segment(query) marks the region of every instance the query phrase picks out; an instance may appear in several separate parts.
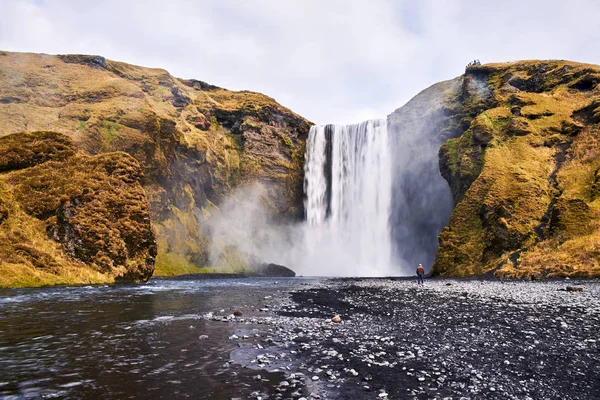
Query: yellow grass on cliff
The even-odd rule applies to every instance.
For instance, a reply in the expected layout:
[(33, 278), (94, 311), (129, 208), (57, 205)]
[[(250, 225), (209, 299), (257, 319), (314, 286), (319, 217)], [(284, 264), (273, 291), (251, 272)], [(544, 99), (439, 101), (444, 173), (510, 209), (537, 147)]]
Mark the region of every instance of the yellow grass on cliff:
[(448, 227), (440, 235), (440, 245), (434, 269), (436, 274), (467, 276), (492, 272), (501, 277), (589, 277), (600, 276), (600, 213), (598, 196), (600, 163), (599, 142), (600, 66), (562, 61), (532, 61), (491, 64), (467, 68), (462, 96), (464, 117), (470, 121), (470, 126), (459, 138), (448, 141), (441, 149), (442, 164), (448, 166), (449, 179), (457, 202)]

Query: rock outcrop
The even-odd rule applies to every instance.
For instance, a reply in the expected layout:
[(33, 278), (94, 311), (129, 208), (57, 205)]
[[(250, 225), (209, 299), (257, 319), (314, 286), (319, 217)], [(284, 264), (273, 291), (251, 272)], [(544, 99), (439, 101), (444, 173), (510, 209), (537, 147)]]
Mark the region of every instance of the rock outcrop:
[(0, 286), (32, 286), (61, 283), (95, 283), (119, 281), (145, 281), (153, 275), (156, 252), (156, 243), (151, 228), (146, 195), (141, 185), (143, 174), (137, 161), (125, 153), (107, 153), (93, 157), (78, 152), (72, 140), (59, 132), (14, 133), (0, 138), (0, 239)]
[(259, 276), (268, 277), (295, 277), (296, 273), (292, 270), (284, 266), (272, 263), (267, 264), (261, 264), (254, 267), (252, 272)]
[(459, 136), (445, 142), (440, 151), (440, 171), (450, 186), (456, 204), (448, 226), (441, 232), (433, 274), (448, 276), (465, 276), (492, 273), (500, 277), (514, 277), (573, 276), (588, 277), (600, 275), (600, 203), (598, 199), (598, 172), (600, 168), (600, 70), (599, 66), (563, 61), (525, 61), (468, 67), (462, 79), (461, 89), (446, 99), (447, 108), (453, 110), (451, 118)]
[[(302, 189), (305, 140), (309, 129), (309, 122), (262, 94), (247, 91), (234, 92), (199, 81), (178, 79), (161, 69), (145, 68), (109, 60), (99, 56), (77, 55), (54, 56), (37, 54), (3, 52), (0, 56), (0, 136), (23, 131), (50, 130), (61, 133), (72, 139), (77, 149), (87, 154), (96, 155), (118, 151), (125, 152), (139, 162), (144, 174), (142, 184), (148, 195), (152, 225), (158, 242), (157, 271), (160, 275), (197, 272), (199, 267), (207, 265), (210, 240), (203, 221), (219, 211), (218, 204), (236, 187), (247, 182), (259, 182), (268, 190), (263, 199), (269, 209), (282, 220), (295, 220), (303, 217)], [(66, 217), (80, 204), (80, 199), (65, 204), (63, 212)], [(69, 229), (55, 235), (68, 234)]]

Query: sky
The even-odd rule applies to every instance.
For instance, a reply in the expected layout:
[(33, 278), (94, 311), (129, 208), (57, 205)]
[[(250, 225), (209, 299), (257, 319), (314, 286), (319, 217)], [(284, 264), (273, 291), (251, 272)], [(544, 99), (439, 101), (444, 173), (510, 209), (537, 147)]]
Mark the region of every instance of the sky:
[(109, 0), (97, 1), (75, 0), (0, 0), (0, 50), (57, 54), (97, 54), (111, 59), (149, 67), (164, 68), (176, 77), (197, 79), (233, 90), (252, 90), (274, 97), (278, 102), (315, 123), (354, 123), (373, 118), (384, 118), (419, 92), (434, 83), (460, 75), (469, 61), (479, 59), (482, 63), (534, 59), (563, 59), (600, 64), (600, 0), (493, 0), (363, 0), (168, 0)]

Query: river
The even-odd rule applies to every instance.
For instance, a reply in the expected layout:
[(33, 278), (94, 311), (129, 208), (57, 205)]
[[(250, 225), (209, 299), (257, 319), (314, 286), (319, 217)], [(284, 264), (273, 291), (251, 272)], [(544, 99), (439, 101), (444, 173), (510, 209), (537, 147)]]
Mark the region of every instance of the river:
[(257, 372), (230, 362), (230, 353), (239, 346), (236, 342), (226, 339), (236, 330), (243, 329), (252, 332), (260, 327), (246, 323), (216, 323), (200, 318), (203, 313), (216, 310), (227, 316), (237, 309), (243, 310), (245, 317), (263, 314), (256, 306), (264, 297), (298, 284), (302, 279), (213, 279), (151, 280), (147, 283), (99, 286), (61, 287), (0, 290), (0, 398), (209, 398), (218, 399), (235, 397), (251, 386), (255, 391), (284, 379), (284, 373), (262, 373), (262, 380), (253, 379)]

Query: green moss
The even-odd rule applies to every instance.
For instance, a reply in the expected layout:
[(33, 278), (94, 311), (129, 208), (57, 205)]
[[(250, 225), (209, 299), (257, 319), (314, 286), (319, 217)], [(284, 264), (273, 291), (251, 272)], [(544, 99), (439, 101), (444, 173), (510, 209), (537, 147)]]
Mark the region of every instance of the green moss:
[(284, 133), (280, 133), (279, 135), (283, 142), (287, 147), (292, 149), (294, 148), (294, 144), (290, 137)]
[(104, 135), (104, 138), (109, 146), (119, 135), (120, 129), (120, 124), (108, 120), (104, 120), (102, 124), (103, 131)]
[(156, 259), (155, 276), (173, 276), (185, 274), (192, 274), (213, 273), (218, 271), (213, 268), (205, 267), (199, 267), (190, 262), (185, 255), (173, 253), (159, 253)]

